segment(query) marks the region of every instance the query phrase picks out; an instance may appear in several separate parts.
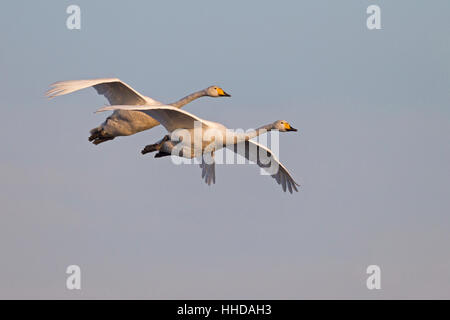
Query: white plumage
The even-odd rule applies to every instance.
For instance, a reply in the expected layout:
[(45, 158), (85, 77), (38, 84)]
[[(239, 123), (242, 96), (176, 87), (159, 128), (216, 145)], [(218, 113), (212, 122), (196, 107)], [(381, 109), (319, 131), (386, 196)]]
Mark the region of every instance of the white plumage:
[[(291, 131), (298, 131), (286, 121), (279, 120), (248, 133), (236, 133), (228, 129), (222, 124), (202, 119), (186, 111), (170, 106), (163, 105), (155, 106), (149, 106), (116, 105), (99, 108), (96, 112), (100, 112), (112, 110), (132, 110), (145, 113), (152, 117), (162, 124), (170, 134), (155, 144), (149, 145), (144, 148), (142, 152), (144, 154), (151, 152), (158, 151), (155, 157), (161, 157), (173, 154), (180, 155), (187, 158), (201, 157), (202, 161), (200, 165), (202, 169), (202, 177), (208, 185), (215, 182), (215, 178), (214, 151), (226, 147), (239, 154), (268, 172), (282, 187), (283, 191), (289, 190), (289, 192), (298, 191), (297, 184), (288, 171), (275, 156), (271, 150), (262, 145), (250, 140), (251, 139), (265, 132), (272, 130), (277, 130), (282, 132)], [(189, 134), (188, 139), (178, 140), (172, 140), (172, 134), (178, 130), (184, 130)], [(195, 132), (194, 130), (200, 127), (203, 129), (201, 139), (201, 143), (198, 145), (193, 144)], [(204, 155), (211, 151), (212, 161), (208, 162), (204, 161)], [(191, 152), (174, 153), (176, 147), (178, 151), (188, 148)], [(222, 139), (217, 140), (210, 137), (222, 136)], [(262, 162), (261, 155), (269, 158)], [(276, 171), (272, 172), (274, 167), (276, 167)]]
[[(92, 87), (96, 90), (98, 94), (105, 96), (111, 105), (138, 105), (153, 106), (162, 105), (164, 104), (147, 96), (142, 95), (124, 82), (117, 78), (103, 78), (99, 79), (61, 81), (52, 84), (50, 89), (46, 92), (46, 96), (50, 98), (68, 94), (85, 88)], [(96, 144), (111, 140), (119, 136), (128, 136), (152, 128), (160, 123), (148, 115), (143, 113), (130, 110), (117, 110), (110, 116), (99, 126), (91, 130), (89, 140)], [(171, 104), (173, 106), (179, 108), (194, 100), (204, 96), (217, 97), (227, 97), (231, 96), (218, 86), (211, 86), (205, 89), (195, 92)]]

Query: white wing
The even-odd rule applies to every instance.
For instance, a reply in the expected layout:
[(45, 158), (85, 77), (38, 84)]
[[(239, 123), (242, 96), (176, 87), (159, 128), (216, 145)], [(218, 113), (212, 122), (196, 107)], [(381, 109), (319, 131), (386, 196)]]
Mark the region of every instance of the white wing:
[(117, 78), (101, 78), (103, 79), (80, 80), (61, 81), (52, 84), (50, 89), (46, 92), (46, 96), (50, 98), (71, 93), (85, 88), (92, 87), (97, 91), (97, 93), (106, 97), (110, 104), (115, 105), (123, 104), (126, 105), (142, 105), (146, 104), (151, 105), (162, 105), (162, 103), (142, 95), (124, 82)]
[[(202, 168), (202, 177), (208, 185), (211, 185), (211, 183), (215, 184), (215, 162), (213, 161), (212, 163), (208, 164), (208, 163), (204, 161), (203, 156), (200, 165), (201, 170)], [(212, 159), (214, 159), (214, 152), (212, 152), (211, 155)]]
[[(271, 175), (282, 187), (284, 192), (286, 192), (286, 186), (291, 194), (294, 190), (298, 192), (297, 186), (301, 186), (296, 183), (288, 171), (279, 161), (272, 152), (271, 150), (264, 146), (253, 141), (245, 141), (234, 145), (227, 145), (227, 147), (250, 161), (254, 162), (260, 167), (268, 171), (268, 169), (274, 160), (278, 165), (278, 169), (276, 173)], [(261, 151), (265, 151), (270, 162), (264, 164), (260, 159), (259, 155)]]
[(165, 105), (157, 106), (146, 106), (124, 105), (115, 105), (103, 107), (97, 110), (96, 113), (105, 111), (114, 110), (130, 110), (141, 111), (147, 114), (162, 124), (167, 130), (167, 131), (171, 132), (177, 129), (195, 129), (195, 121), (199, 121), (202, 125), (203, 129), (208, 127), (208, 122), (202, 119), (201, 119), (190, 113), (175, 107)]

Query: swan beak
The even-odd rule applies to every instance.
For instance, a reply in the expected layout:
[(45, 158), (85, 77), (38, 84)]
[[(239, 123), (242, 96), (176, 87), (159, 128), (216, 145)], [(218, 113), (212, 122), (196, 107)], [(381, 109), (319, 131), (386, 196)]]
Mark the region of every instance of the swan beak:
[(295, 131), (293, 132), (299, 131), (297, 129), (291, 126), (290, 127), (290, 128), (286, 130), (289, 131)]
[(221, 96), (227, 97), (231, 97), (231, 95), (230, 95), (223, 90), (224, 89), (218, 88), (217, 91), (218, 91), (218, 95)]

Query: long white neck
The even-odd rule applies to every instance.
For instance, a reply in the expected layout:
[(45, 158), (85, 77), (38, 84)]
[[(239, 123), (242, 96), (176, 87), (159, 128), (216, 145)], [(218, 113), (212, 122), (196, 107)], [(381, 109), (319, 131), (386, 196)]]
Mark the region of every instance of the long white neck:
[(194, 100), (207, 95), (207, 94), (206, 90), (200, 90), (189, 95), (169, 105), (179, 108), (180, 108)]
[(248, 137), (246, 140), (249, 140), (267, 132), (272, 130), (273, 128), (273, 124), (269, 124), (260, 127), (250, 132), (246, 133)]
[(228, 141), (233, 141), (234, 144), (244, 141), (247, 141), (252, 139), (258, 136), (274, 129), (273, 124), (269, 124), (258, 128), (252, 131), (243, 133), (234, 133), (231, 137), (233, 139)]

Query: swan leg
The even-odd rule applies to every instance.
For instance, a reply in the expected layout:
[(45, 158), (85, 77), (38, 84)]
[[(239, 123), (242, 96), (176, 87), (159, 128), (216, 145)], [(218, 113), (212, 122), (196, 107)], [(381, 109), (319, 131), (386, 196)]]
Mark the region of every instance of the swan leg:
[[(141, 153), (144, 154), (150, 153), (155, 151), (159, 151), (164, 143), (170, 139), (169, 135), (166, 135), (158, 142), (154, 144), (152, 144), (145, 146)], [(160, 152), (157, 154), (161, 153), (162, 155), (162, 152)], [(160, 157), (162, 156), (157, 156)]]
[(170, 156), (171, 154), (172, 153), (162, 152), (164, 151), (159, 151), (156, 155), (155, 153), (155, 158), (165, 157), (166, 156)]
[(150, 153), (156, 151), (158, 151), (160, 148), (160, 144), (158, 143), (154, 144), (153, 144), (145, 146), (144, 149), (142, 149), (141, 153), (144, 154)]
[(94, 144), (97, 145), (101, 143), (106, 141), (113, 140), (115, 137), (109, 134), (101, 127), (98, 127), (91, 130), (90, 131), (91, 136), (87, 139)]

